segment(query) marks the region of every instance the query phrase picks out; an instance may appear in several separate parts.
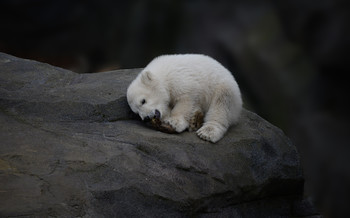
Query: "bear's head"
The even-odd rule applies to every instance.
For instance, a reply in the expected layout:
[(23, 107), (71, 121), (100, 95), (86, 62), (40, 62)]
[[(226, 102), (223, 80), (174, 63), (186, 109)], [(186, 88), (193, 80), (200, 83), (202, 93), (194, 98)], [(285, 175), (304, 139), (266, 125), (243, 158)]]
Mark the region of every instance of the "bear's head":
[(150, 71), (142, 71), (137, 77), (129, 86), (127, 92), (127, 100), (129, 105), (133, 112), (139, 114), (142, 120), (151, 119), (155, 117), (160, 119), (169, 115), (170, 109), (169, 110), (170, 97), (168, 92), (163, 83), (156, 78)]

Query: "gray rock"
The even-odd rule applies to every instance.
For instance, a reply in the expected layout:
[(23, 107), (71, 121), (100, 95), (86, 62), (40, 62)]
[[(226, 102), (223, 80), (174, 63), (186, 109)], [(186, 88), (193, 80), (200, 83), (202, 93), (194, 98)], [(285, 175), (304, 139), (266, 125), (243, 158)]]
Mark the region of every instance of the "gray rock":
[[(297, 150), (283, 132), (254, 113), (245, 110), (238, 125), (229, 129), (225, 137), (216, 144), (202, 141), (192, 132), (185, 132), (181, 134), (167, 134), (151, 129), (133, 116), (126, 102), (125, 91), (130, 82), (140, 70), (123, 70), (92, 74), (78, 74), (42, 63), (17, 58), (0, 53), (0, 212), (0, 216), (119, 217), (172, 217), (195, 216), (210, 217), (225, 216), (285, 216), (298, 215), (297, 207), (302, 209), (303, 175)], [(304, 211), (314, 211), (303, 209), (302, 216), (307, 216)]]

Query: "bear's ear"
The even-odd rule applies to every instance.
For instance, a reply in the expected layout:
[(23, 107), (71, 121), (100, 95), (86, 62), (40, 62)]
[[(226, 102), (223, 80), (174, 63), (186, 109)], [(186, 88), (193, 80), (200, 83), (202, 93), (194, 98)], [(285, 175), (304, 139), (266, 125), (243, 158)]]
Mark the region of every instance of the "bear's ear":
[(146, 71), (142, 73), (141, 78), (142, 83), (147, 84), (148, 84), (154, 80), (152, 73), (150, 71)]

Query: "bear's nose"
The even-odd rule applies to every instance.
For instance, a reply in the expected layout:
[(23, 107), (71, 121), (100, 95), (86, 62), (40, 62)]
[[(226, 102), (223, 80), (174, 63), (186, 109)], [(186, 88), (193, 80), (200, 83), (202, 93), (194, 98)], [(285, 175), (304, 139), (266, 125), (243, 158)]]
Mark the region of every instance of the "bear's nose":
[(142, 120), (146, 122), (147, 122), (151, 120), (149, 116), (147, 116)]
[(159, 119), (161, 116), (160, 112), (158, 112), (160, 111), (156, 109), (155, 112), (155, 118)]

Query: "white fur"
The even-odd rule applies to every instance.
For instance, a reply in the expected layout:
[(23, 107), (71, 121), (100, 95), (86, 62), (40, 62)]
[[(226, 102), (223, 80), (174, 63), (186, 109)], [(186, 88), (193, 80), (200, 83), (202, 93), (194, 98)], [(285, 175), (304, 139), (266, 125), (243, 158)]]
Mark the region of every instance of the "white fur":
[[(205, 116), (203, 125), (197, 132), (198, 136), (203, 139), (214, 143), (221, 139), (229, 127), (237, 122), (242, 108), (242, 101), (239, 88), (234, 78), (230, 72), (215, 60), (207, 56), (194, 54), (185, 54), (183, 55), (165, 55), (156, 58), (147, 65), (130, 85), (127, 91), (127, 99), (132, 111), (139, 114), (142, 119), (149, 117), (151, 118), (157, 115), (156, 110), (160, 112), (161, 120), (171, 125), (177, 132), (181, 132), (185, 130), (189, 127), (189, 122), (196, 111), (202, 111)], [(143, 99), (146, 101), (142, 104)]]

